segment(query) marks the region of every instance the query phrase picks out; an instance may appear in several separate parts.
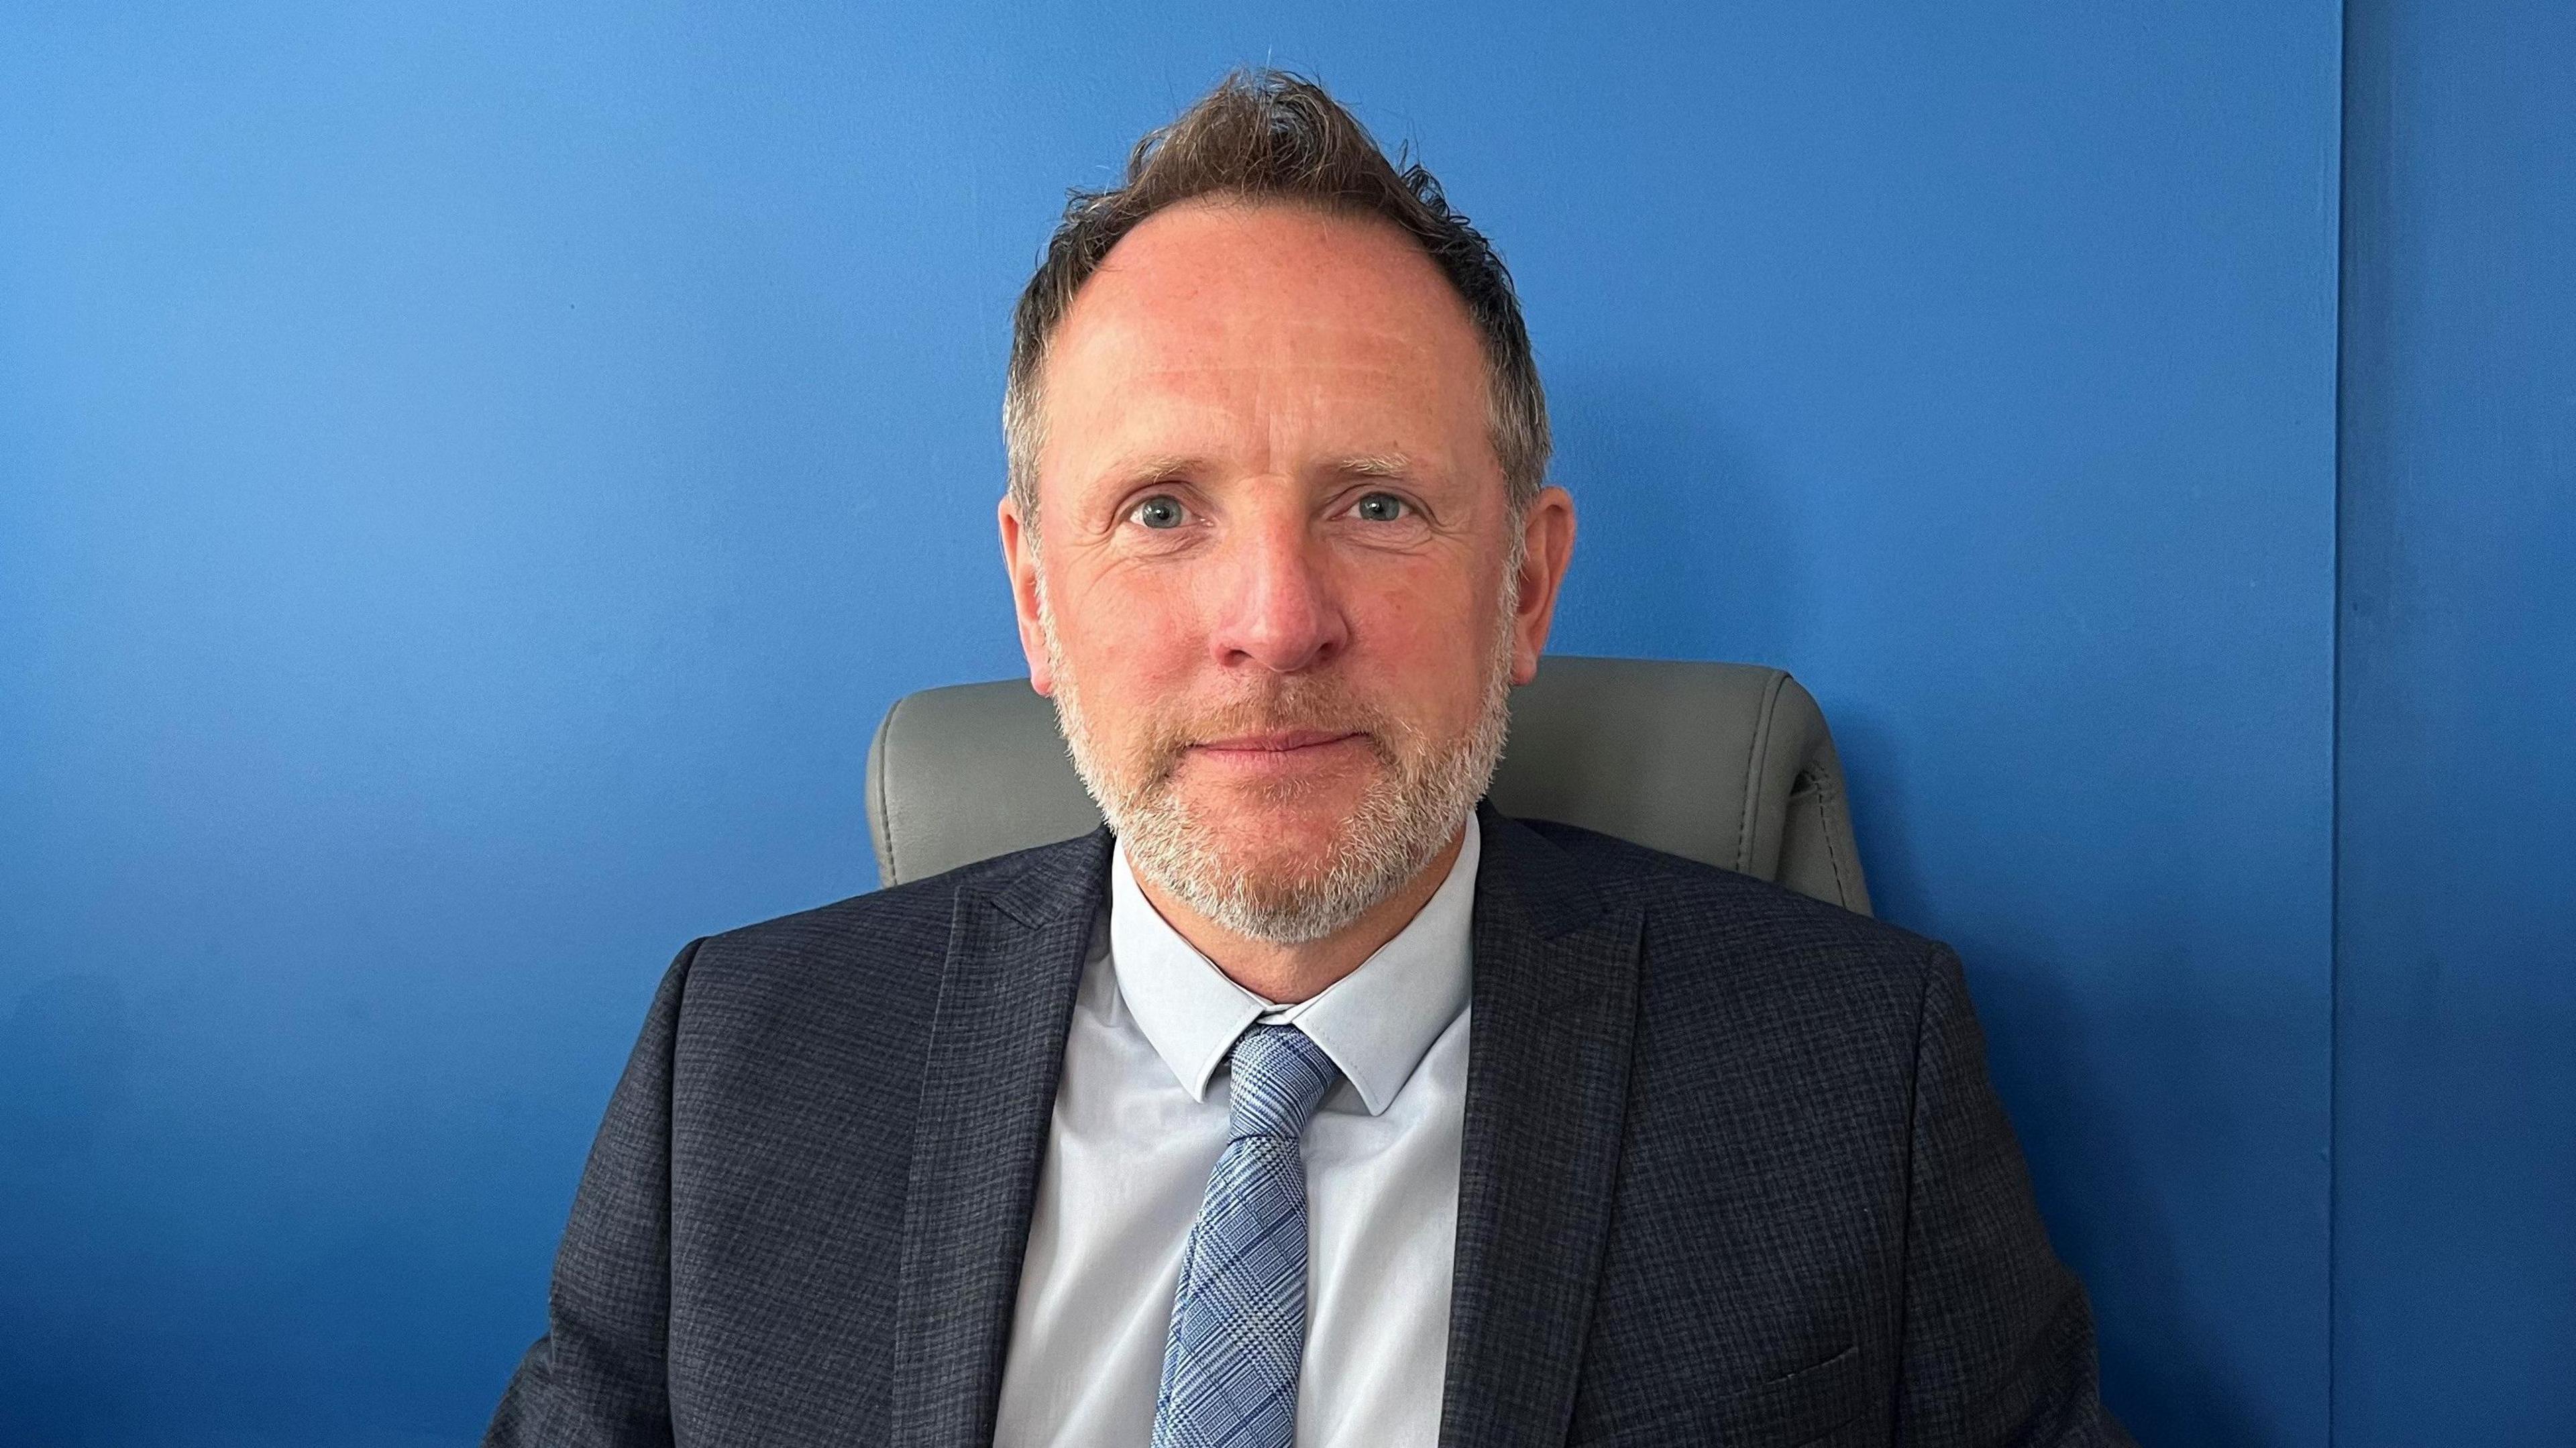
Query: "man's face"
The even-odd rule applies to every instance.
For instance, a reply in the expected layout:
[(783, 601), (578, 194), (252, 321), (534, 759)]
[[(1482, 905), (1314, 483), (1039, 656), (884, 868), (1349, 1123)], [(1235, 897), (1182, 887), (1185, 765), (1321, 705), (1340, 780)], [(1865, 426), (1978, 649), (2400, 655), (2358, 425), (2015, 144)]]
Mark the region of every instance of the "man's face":
[(1142, 869), (1219, 924), (1269, 939), (1318, 938), (1391, 893), (1448, 843), (1491, 774), (1508, 686), (1533, 675), (1571, 535), (1570, 504), (1554, 489), (1516, 517), (1490, 440), (1487, 365), (1464, 305), (1419, 246), (1386, 224), (1288, 206), (1209, 202), (1159, 212), (1125, 237), (1084, 287), (1058, 331), (1044, 375), (1035, 539), (1006, 500), (1002, 522), (1033, 684), (1056, 698), (1079, 764)]

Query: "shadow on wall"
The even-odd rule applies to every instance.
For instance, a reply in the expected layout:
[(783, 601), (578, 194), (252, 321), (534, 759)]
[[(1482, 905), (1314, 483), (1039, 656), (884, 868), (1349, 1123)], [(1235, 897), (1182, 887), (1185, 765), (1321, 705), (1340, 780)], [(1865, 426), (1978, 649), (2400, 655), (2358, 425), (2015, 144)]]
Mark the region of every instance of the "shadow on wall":
[[(2219, 1448), (2260, 1448), (2278, 1441), (2225, 1364), (2223, 1345), (2201, 1323), (2209, 1304), (2193, 1302), (2175, 1245), (2166, 1189), (2117, 1102), (2147, 1102), (2153, 1120), (2183, 1124), (2224, 1119), (2223, 1081), (2209, 1044), (2226, 1032), (2180, 999), (2109, 1023), (2083, 1011), (2064, 983), (2067, 964), (1992, 945), (1960, 945), (1960, 952), (1988, 1049), (1990, 1070), (2029, 1160), (2039, 1205), (2059, 1255), (2083, 1278), (2095, 1312), (2106, 1402), (2142, 1445), (2191, 1444)], [(1854, 824), (1877, 911), (1893, 921), (1929, 930), (1933, 894), (1904, 815), (1903, 736), (1865, 706), (1842, 701), (1829, 720), (1854, 798)], [(2098, 1048), (2111, 1030), (2122, 1036), (2118, 1058), (2155, 1062), (2157, 1082), (2114, 1084), (2103, 1073), (2113, 1054)]]
[[(1798, 570), (1802, 552), (1791, 532), (1796, 515), (1776, 501), (1780, 484), (1724, 428), (1715, 408), (1673, 391), (1669, 377), (1552, 366), (1548, 391), (1557, 452), (1553, 475), (1577, 501), (1578, 539), (1552, 646), (1563, 652), (1770, 662), (1793, 655), (1801, 622), (1811, 614), (1812, 581)], [(1602, 495), (1619, 499), (1616, 506), (1593, 504)]]

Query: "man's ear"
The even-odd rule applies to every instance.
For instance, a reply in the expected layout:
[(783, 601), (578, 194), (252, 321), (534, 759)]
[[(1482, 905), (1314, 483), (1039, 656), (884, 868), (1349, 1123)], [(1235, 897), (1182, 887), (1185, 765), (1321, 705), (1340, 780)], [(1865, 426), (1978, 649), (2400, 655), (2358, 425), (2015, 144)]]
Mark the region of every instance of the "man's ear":
[(1576, 532), (1575, 510), (1570, 494), (1558, 486), (1543, 487), (1524, 511), (1521, 522), (1523, 547), (1513, 621), (1514, 645), (1511, 680), (1516, 686), (1533, 680), (1552, 622), (1553, 612), (1570, 559)]
[(1012, 592), (1017, 627), (1033, 688), (1039, 695), (1050, 695), (1054, 685), (1039, 612), (1040, 575), (1036, 531), (1022, 516), (1016, 497), (1006, 493), (996, 510), (1004, 561)]

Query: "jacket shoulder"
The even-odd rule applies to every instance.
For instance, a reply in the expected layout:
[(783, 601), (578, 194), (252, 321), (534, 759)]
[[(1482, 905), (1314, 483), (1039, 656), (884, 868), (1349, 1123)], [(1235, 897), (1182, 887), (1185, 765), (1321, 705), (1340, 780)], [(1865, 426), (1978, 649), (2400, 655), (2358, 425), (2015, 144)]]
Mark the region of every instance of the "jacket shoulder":
[(961, 895), (1001, 896), (1031, 878), (1060, 876), (1081, 870), (1089, 841), (1073, 840), (1007, 854), (931, 876), (715, 934), (694, 943), (689, 959), (685, 1014), (705, 1025), (712, 1014), (753, 1017), (743, 1023), (776, 1030), (856, 1012), (891, 1026), (926, 1029), (937, 999)]
[(1531, 826), (1609, 906), (1639, 910), (1641, 1017), (1660, 1063), (1719, 1067), (1714, 1043), (1727, 1042), (1723, 1055), (1738, 1066), (1759, 1060), (1795, 1079), (1817, 1081), (1850, 1070), (1881, 1081), (1908, 1068), (1925, 1002), (1939, 975), (1958, 969), (1947, 947), (1895, 926), (1745, 875), (1574, 827), (1540, 822)]
[(1647, 907), (1650, 929), (1701, 925), (1722, 929), (1732, 943), (1808, 957), (1821, 955), (1918, 965), (1945, 947), (1907, 930), (1763, 880), (1575, 826), (1540, 820), (1515, 821), (1558, 849), (1609, 902), (1635, 901)]

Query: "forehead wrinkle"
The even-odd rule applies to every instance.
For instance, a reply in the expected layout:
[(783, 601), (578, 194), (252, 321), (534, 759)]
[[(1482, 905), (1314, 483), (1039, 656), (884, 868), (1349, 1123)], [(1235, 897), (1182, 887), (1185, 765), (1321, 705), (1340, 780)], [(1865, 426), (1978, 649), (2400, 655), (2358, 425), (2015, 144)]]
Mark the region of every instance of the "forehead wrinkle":
[[(1346, 476), (1413, 476), (1447, 456), (1458, 439), (1445, 435), (1453, 423), (1482, 426), (1482, 416), (1460, 420), (1407, 384), (1413, 376), (1392, 369), (1361, 374), (1342, 368), (1282, 370), (1250, 366), (1224, 369), (1228, 384), (1213, 390), (1185, 383), (1209, 380), (1206, 369), (1160, 369), (1093, 381), (1079, 396), (1054, 398), (1061, 426), (1051, 430), (1050, 450), (1067, 448), (1100, 459), (1081, 468), (1090, 479), (1130, 482), (1199, 471), (1326, 472)], [(1379, 377), (1394, 385), (1366, 385)]]
[(1131, 383), (1198, 377), (1417, 378), (1451, 360), (1440, 339), (1421, 330), (1385, 322), (1356, 326), (1319, 319), (1296, 321), (1283, 326), (1258, 326), (1239, 315), (1229, 315), (1224, 329), (1198, 327), (1194, 319), (1130, 317), (1107, 318), (1050, 358), (1051, 365), (1073, 362)]

